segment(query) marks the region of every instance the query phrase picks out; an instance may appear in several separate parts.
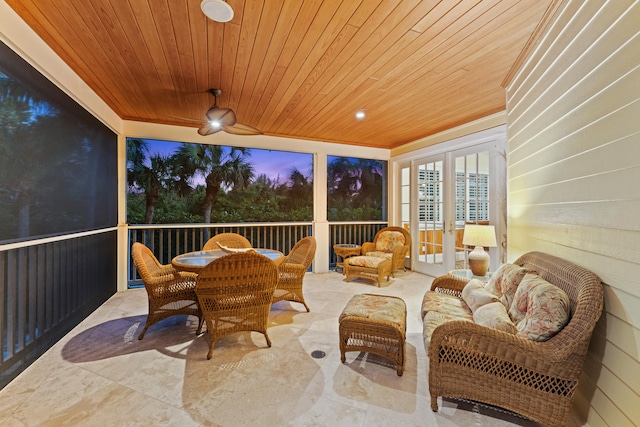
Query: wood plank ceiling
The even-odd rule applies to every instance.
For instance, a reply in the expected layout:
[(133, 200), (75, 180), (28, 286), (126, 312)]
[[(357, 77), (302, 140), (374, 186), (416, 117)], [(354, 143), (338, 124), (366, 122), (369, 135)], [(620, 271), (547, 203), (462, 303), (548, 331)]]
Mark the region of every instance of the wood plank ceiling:
[[(265, 134), (390, 149), (505, 109), (504, 79), (553, 0), (441, 0), (228, 0), (234, 11), (234, 18), (226, 24), (208, 20), (200, 10), (200, 0), (5, 0), (82, 79), (124, 120), (184, 125), (196, 128), (213, 102), (209, 87), (223, 90), (218, 105), (234, 109), (239, 121), (261, 129)], [(359, 110), (366, 111), (366, 118), (358, 122), (353, 115)]]

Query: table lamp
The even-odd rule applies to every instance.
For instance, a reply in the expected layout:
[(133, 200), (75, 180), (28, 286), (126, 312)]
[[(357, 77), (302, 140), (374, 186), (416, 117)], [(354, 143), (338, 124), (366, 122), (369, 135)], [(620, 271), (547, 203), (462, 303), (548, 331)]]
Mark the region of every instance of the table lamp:
[(487, 225), (467, 224), (464, 229), (463, 244), (469, 246), (474, 246), (474, 249), (469, 253), (468, 258), (469, 266), (474, 276), (486, 276), (489, 267), (490, 259), (489, 253), (485, 252), (484, 247), (497, 247), (494, 225)]

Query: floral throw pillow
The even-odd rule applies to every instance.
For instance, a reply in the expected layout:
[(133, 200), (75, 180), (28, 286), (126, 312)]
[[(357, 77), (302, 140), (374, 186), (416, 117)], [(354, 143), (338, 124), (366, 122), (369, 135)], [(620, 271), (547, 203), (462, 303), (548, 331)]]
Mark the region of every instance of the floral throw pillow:
[(509, 313), (517, 324), (518, 336), (536, 341), (545, 341), (557, 334), (568, 322), (570, 317), (570, 303), (569, 298), (563, 290), (534, 274), (527, 274), (520, 285), (523, 289), (518, 289)]
[(376, 252), (392, 252), (396, 246), (405, 246), (405, 240), (404, 236), (401, 232), (395, 231), (383, 231), (378, 237), (376, 241)]
[(513, 300), (508, 310), (508, 313), (512, 320), (517, 324), (526, 316), (530, 292), (534, 290), (538, 286), (542, 284), (550, 284), (535, 273), (527, 273), (523, 278), (515, 292)]
[(480, 307), (486, 304), (499, 301), (498, 297), (485, 289), (482, 282), (478, 279), (472, 279), (466, 284), (461, 293), (461, 297), (467, 304), (474, 313), (479, 307)]
[(478, 308), (473, 315), (473, 321), (477, 324), (512, 334), (515, 334), (519, 331), (509, 317), (505, 307), (501, 302), (496, 301), (484, 305)]
[(500, 298), (506, 309), (510, 307), (514, 297), (516, 289), (525, 275), (530, 272), (530, 270), (514, 264), (504, 264), (494, 273), (492, 275), (486, 286), (486, 289)]

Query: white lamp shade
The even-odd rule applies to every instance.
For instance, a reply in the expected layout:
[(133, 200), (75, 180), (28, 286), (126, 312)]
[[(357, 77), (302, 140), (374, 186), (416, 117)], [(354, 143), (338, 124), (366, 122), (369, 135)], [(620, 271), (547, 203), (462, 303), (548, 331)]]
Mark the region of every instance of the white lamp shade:
[(234, 14), (233, 9), (225, 1), (221, 0), (203, 0), (201, 3), (201, 9), (206, 16), (211, 19), (218, 22), (228, 22), (233, 18)]
[(468, 255), (469, 268), (471, 269), (473, 275), (482, 277), (486, 275), (490, 264), (490, 255), (484, 251), (484, 247), (493, 247), (497, 246), (494, 226), (488, 225), (467, 224), (464, 229), (463, 244), (469, 246), (474, 246), (474, 249)]
[(464, 245), (486, 247), (496, 247), (497, 245), (494, 226), (488, 225), (467, 224), (464, 229), (463, 242)]

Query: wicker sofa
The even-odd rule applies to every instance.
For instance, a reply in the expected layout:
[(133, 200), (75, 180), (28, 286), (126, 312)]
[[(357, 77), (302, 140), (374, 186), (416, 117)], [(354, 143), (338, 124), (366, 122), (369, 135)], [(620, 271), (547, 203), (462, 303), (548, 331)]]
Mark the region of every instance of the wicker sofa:
[[(576, 389), (593, 330), (603, 310), (603, 289), (600, 279), (593, 273), (565, 260), (539, 252), (530, 252), (522, 256), (513, 263), (536, 273), (539, 277), (563, 290), (568, 298), (568, 323), (547, 341), (535, 341), (490, 327), (481, 325), (467, 319), (446, 321), (432, 329), (425, 345), (429, 358), (429, 386), (432, 410), (438, 411), (438, 396), (468, 399), (504, 408), (546, 425), (555, 426), (566, 425)], [(440, 294), (443, 299), (453, 296), (460, 297), (468, 280), (450, 274), (435, 279), (428, 294), (431, 301)]]

